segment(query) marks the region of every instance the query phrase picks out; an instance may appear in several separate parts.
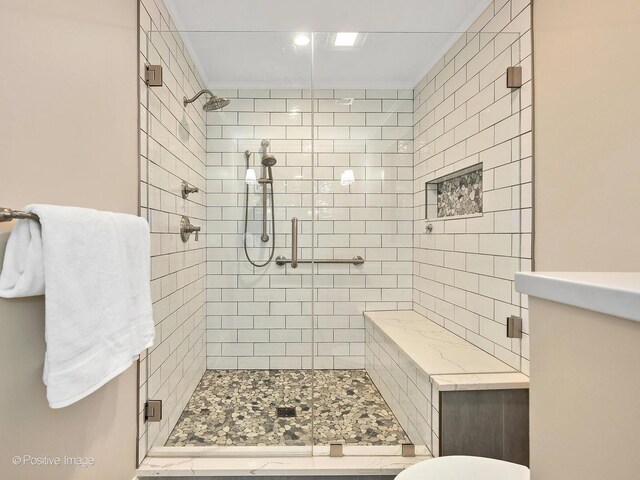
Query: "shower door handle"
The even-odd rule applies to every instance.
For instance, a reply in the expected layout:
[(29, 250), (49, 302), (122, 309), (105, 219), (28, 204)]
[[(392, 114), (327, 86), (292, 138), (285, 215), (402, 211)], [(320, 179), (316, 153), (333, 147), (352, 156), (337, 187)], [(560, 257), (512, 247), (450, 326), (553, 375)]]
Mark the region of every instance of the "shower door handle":
[(291, 226), (292, 243), (291, 266), (293, 268), (297, 268), (298, 266), (298, 219), (294, 216), (291, 221), (292, 227)]

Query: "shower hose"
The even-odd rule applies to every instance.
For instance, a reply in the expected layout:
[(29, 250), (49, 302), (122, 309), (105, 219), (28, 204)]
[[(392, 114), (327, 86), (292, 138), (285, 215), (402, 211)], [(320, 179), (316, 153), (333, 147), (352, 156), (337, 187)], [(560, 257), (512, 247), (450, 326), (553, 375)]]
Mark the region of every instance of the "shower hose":
[[(251, 259), (249, 254), (247, 245), (248, 231), (248, 221), (249, 199), (249, 184), (246, 184), (245, 195), (245, 204), (244, 227), (244, 236), (243, 243), (245, 255), (248, 261), (255, 267), (263, 267), (269, 264), (272, 260), (275, 250), (275, 238), (276, 234), (275, 229), (275, 209), (274, 200), (273, 183), (270, 184), (264, 183), (262, 188), (267, 188), (267, 184), (270, 188), (271, 210), (271, 224), (272, 228), (271, 241), (271, 248), (269, 258), (263, 263), (258, 263)], [(250, 167), (247, 159), (247, 169)], [(262, 215), (266, 215), (265, 211)]]

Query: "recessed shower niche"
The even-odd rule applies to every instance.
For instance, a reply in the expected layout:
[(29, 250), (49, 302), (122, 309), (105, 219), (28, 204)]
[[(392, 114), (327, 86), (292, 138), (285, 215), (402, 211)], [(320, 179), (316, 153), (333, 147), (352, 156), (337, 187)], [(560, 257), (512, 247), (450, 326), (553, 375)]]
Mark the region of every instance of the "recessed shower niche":
[(426, 199), (426, 220), (439, 220), (455, 218), (463, 218), (482, 215), (483, 209), (483, 175), (482, 164), (478, 164), (425, 183)]

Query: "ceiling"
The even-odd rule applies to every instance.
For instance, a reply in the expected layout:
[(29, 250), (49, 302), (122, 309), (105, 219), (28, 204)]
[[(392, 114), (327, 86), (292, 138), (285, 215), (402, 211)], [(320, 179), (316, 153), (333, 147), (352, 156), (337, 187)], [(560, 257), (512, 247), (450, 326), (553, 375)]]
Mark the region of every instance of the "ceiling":
[[(214, 88), (301, 88), (313, 86), (317, 88), (413, 88), (422, 77), (489, 4), (489, 0), (164, 0), (207, 86)], [(297, 32), (341, 32), (360, 32), (356, 46), (336, 48), (333, 44), (334, 37), (328, 33), (315, 33), (311, 45), (296, 46), (293, 41)]]

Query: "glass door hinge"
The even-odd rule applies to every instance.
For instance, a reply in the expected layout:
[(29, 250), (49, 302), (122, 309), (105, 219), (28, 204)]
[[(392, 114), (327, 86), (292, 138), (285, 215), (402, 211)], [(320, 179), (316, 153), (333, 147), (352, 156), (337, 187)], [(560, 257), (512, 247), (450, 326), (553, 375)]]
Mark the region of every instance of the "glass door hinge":
[(162, 400), (148, 400), (145, 406), (145, 420), (148, 422), (160, 422), (162, 418)]
[(522, 338), (522, 318), (517, 316), (508, 316), (507, 319), (507, 338)]
[(154, 65), (146, 64), (145, 67), (145, 81), (148, 86), (152, 87), (159, 86), (163, 86), (162, 77), (162, 65)]
[(522, 67), (507, 67), (507, 88), (521, 88), (523, 83), (522, 76)]

